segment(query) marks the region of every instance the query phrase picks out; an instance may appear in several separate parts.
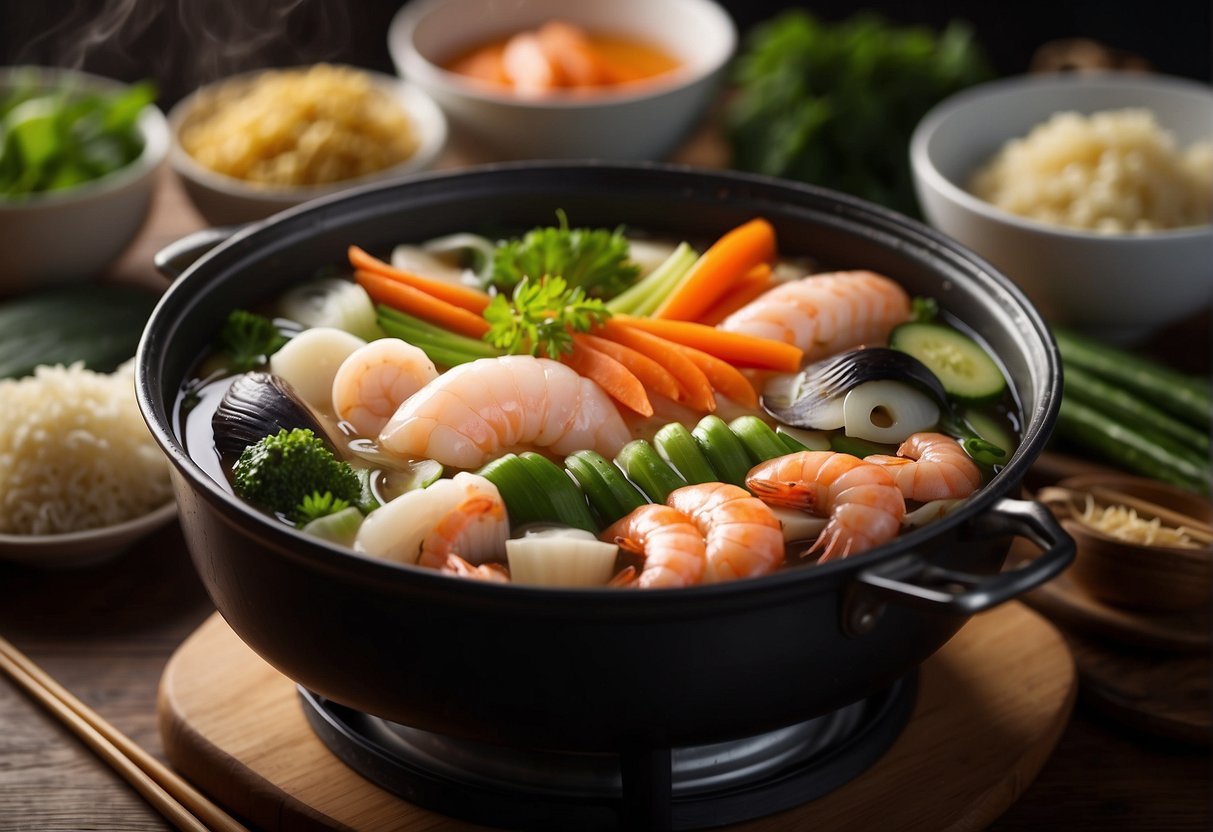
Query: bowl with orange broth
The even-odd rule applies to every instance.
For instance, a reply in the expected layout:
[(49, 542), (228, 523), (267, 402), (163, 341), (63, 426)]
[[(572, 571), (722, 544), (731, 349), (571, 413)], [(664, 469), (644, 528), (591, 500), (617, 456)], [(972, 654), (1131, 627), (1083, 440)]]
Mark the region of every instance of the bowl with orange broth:
[(666, 157), (692, 131), (705, 114), (738, 41), (735, 25), (723, 8), (711, 0), (613, 0), (572, 4), (553, 0), (521, 0), (506, 5), (490, 0), (414, 0), (399, 10), (388, 31), (388, 48), (398, 73), (431, 95), (447, 114), (454, 135), (472, 156), (482, 160), (595, 158), (613, 160), (652, 160)]

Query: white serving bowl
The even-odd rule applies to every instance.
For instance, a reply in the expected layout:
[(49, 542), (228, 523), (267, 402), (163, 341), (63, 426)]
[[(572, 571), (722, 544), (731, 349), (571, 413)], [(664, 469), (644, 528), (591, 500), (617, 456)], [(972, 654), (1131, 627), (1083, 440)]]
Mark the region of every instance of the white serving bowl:
[[(388, 29), (388, 49), (399, 73), (429, 92), (449, 116), (453, 130), (478, 160), (558, 159), (658, 160), (670, 154), (705, 115), (737, 42), (736, 27), (726, 12), (712, 0), (589, 0), (573, 3), (562, 0), (412, 0), (397, 13)], [(664, 76), (614, 88), (561, 92), (549, 96), (526, 98), (480, 85), (443, 68), (443, 62), (483, 43), (537, 27), (551, 20), (560, 20), (590, 31), (632, 37), (665, 48), (681, 65)]]
[(941, 102), (922, 119), (912, 136), (910, 154), (917, 196), (929, 223), (981, 255), (1019, 284), (1047, 319), (1111, 341), (1132, 342), (1188, 316), (1213, 302), (1213, 225), (1140, 234), (1102, 234), (1048, 225), (1003, 211), (966, 190), (963, 184), (1010, 139), (1021, 137), (1058, 111), (1092, 112), (1130, 107), (1151, 109), (1159, 125), (1173, 134), (1180, 147), (1213, 138), (1213, 89), (1201, 83), (1173, 77), (1136, 73), (1026, 75), (972, 87)]
[[(101, 178), (65, 190), (34, 194), (16, 199), (0, 199), (0, 296), (88, 280), (104, 270), (120, 256), (144, 225), (149, 209), (157, 172), (169, 149), (169, 134), (164, 115), (152, 104), (139, 115), (138, 126), (144, 145), (142, 153), (133, 162)], [(74, 70), (37, 67), (0, 67), (0, 90), (33, 80), (42, 89), (67, 87), (108, 91), (122, 89), (124, 83)]]
[(142, 516), (110, 526), (67, 533), (44, 535), (28, 535), (0, 534), (0, 560), (13, 562), (44, 569), (65, 569), (96, 565), (120, 555), (140, 540), (172, 522), (177, 515), (177, 502), (172, 500), (164, 505)]
[(226, 85), (246, 86), (265, 70), (242, 74), (202, 87), (180, 100), (169, 112), (168, 121), (173, 140), (169, 157), (171, 166), (182, 182), (188, 196), (203, 218), (213, 225), (231, 225), (258, 220), (312, 199), (364, 184), (396, 180), (429, 168), (436, 160), (446, 145), (447, 123), (443, 112), (424, 91), (393, 76), (360, 68), (376, 85), (400, 104), (413, 126), (419, 141), (416, 151), (404, 162), (366, 175), (329, 184), (291, 187), (266, 187), (222, 174), (203, 166), (184, 150), (178, 138), (183, 127), (202, 114), (200, 110)]

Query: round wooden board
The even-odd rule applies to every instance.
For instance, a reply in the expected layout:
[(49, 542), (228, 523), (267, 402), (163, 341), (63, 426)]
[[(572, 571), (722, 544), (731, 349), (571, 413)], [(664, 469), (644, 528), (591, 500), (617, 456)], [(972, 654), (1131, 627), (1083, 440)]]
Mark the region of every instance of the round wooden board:
[[(872, 768), (841, 788), (801, 807), (734, 827), (749, 832), (771, 832), (793, 828), (839, 828), (921, 830), (975, 830), (985, 828), (1023, 793), (1053, 750), (1069, 718), (1077, 690), (1073, 659), (1060, 634), (1045, 620), (1019, 603), (1011, 603), (976, 617), (921, 668), (918, 698), (911, 721), (891, 748)], [(181, 645), (166, 667), (161, 682), (159, 702), (160, 727), (166, 754), (174, 766), (220, 803), (259, 829), (289, 832), (326, 829), (389, 830), (464, 830), (483, 829), (414, 806), (361, 778), (329, 752), (307, 726), (293, 683), (258, 658), (216, 614)]]

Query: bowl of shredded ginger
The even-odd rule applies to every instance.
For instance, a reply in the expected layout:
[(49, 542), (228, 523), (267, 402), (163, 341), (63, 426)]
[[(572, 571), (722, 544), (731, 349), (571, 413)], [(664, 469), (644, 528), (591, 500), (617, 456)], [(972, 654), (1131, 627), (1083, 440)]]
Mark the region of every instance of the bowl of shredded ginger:
[(1213, 503), (1205, 498), (1170, 484), (1131, 475), (1075, 475), (1041, 491), (1038, 496), (1056, 513), (1077, 544), (1076, 560), (1069, 571), (1070, 577), (1090, 595), (1112, 606), (1154, 611), (1183, 611), (1209, 605), (1213, 560)]
[(127, 83), (69, 69), (26, 66), (0, 68), (0, 251), (0, 294), (13, 294), (41, 287), (81, 282), (93, 278), (114, 262), (142, 228), (150, 203), (157, 172), (168, 151), (169, 139), (164, 116), (155, 105), (156, 87), (150, 82)]
[(399, 74), (428, 91), (450, 117), (452, 132), (469, 155), (478, 160), (547, 159), (657, 160), (673, 152), (705, 116), (737, 41), (736, 27), (723, 8), (711, 0), (591, 0), (574, 4), (557, 0), (523, 0), (505, 5), (491, 0), (420, 0), (406, 4), (395, 16), (388, 31), (388, 49)]
[(910, 141), (910, 156), (916, 194), (929, 223), (981, 255), (1017, 283), (1049, 321), (1112, 343), (1134, 344), (1169, 324), (1177, 323), (1213, 302), (1209, 266), (1213, 253), (1213, 88), (1192, 80), (1144, 72), (1104, 71), (1093, 73), (1039, 73), (1001, 79), (972, 87), (941, 102), (920, 121)]
[(197, 209), (212, 224), (229, 224), (262, 218), (279, 210), (340, 189), (417, 172), (432, 165), (445, 144), (446, 124), (443, 114), (424, 92), (395, 78), (359, 68), (324, 63), (301, 67), (264, 70), (230, 78), (199, 89), (178, 103), (168, 115), (174, 138), (171, 162)]

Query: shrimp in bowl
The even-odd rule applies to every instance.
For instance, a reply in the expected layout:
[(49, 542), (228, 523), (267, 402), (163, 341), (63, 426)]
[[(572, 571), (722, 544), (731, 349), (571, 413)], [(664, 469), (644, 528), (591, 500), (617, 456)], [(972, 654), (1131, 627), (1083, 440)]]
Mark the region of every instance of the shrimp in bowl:
[[(818, 271), (808, 259), (780, 256), (772, 223), (756, 217), (710, 241), (632, 239), (619, 228), (573, 229), (561, 213), (560, 223), (500, 242), (471, 232), (398, 246), (389, 263), (354, 245), (341, 304), (358, 307), (361, 337), (316, 334), (284, 364), (309, 395), (297, 408), (323, 411), (304, 439), (249, 444), (226, 475), (237, 495), (309, 533), (330, 534), (359, 554), (454, 577), (497, 583), (514, 581), (511, 559), (518, 552), (518, 583), (669, 590), (742, 580), (862, 555), (896, 539), (906, 526), (907, 506), (970, 498), (999, 468), (975, 457), (956, 426), (982, 415), (1013, 424), (1008, 395), (936, 401), (913, 420), (913, 436), (887, 414), (908, 411), (911, 386), (957, 362), (956, 356), (906, 355), (926, 368), (904, 377), (882, 377), (879, 396), (869, 386), (862, 405), (842, 405), (867, 379), (835, 392), (842, 420), (808, 430), (766, 405), (777, 384), (788, 396), (801, 395), (796, 381), (823, 356), (901, 347), (898, 334), (923, 307), (894, 278), (865, 269)], [(276, 501), (287, 487), (244, 490), (273, 458), (292, 469), (289, 497)], [(847, 420), (854, 409), (877, 434), (865, 439)], [(332, 343), (335, 355), (313, 363), (312, 351)], [(282, 328), (288, 343), (311, 330)], [(317, 406), (315, 388), (327, 386), (332, 394)], [(369, 307), (381, 334), (364, 327)], [(350, 528), (330, 533), (342, 516)], [(936, 344), (934, 331), (916, 337)]]

